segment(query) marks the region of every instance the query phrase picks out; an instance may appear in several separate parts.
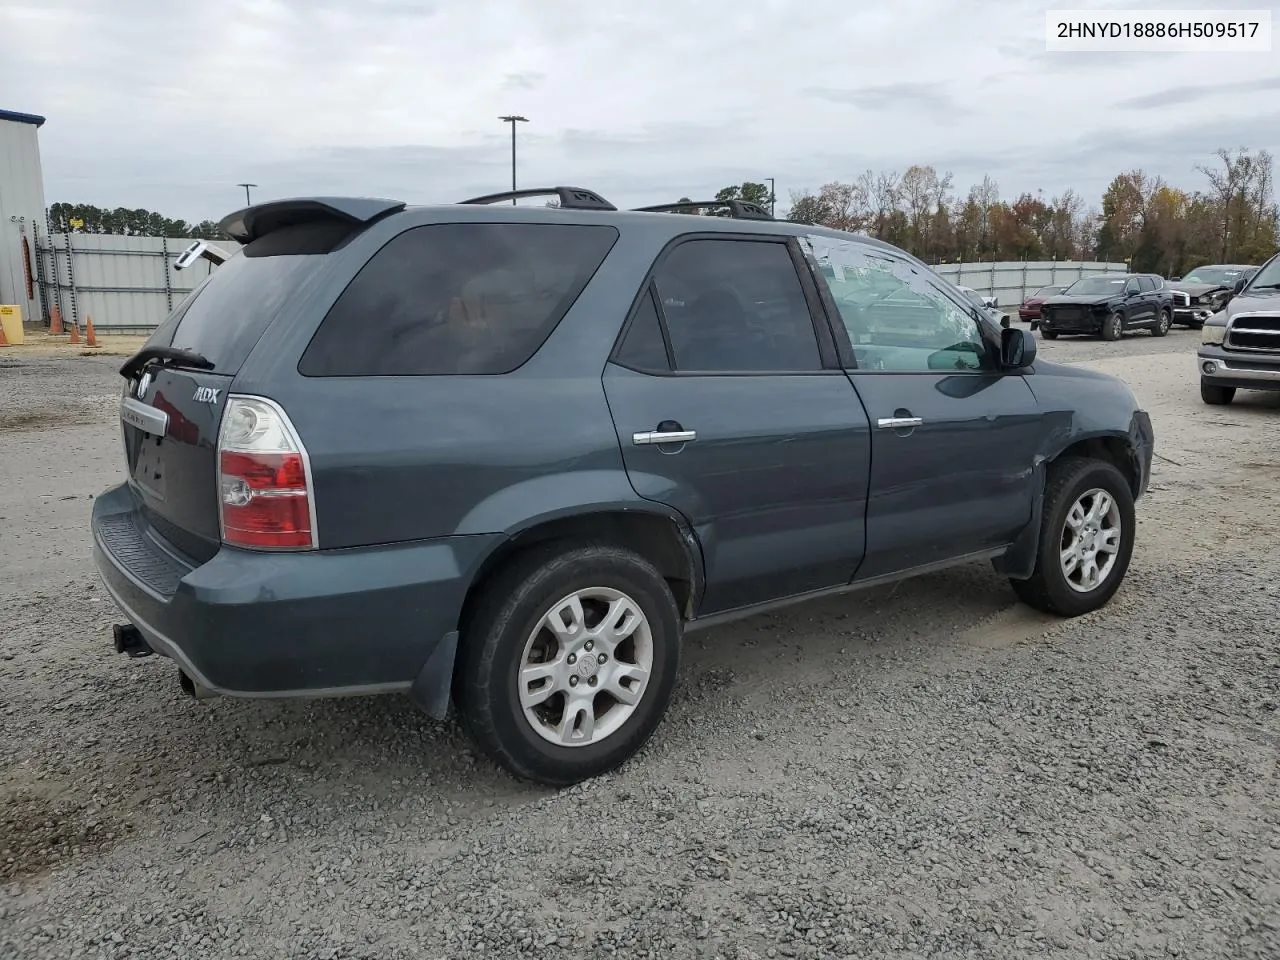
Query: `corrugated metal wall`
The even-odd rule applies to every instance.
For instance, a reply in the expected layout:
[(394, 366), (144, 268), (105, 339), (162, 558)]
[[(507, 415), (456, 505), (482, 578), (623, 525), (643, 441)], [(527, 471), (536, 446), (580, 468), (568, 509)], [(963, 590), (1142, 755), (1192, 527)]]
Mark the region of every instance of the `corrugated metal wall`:
[[(38, 140), (38, 128), (36, 124), (0, 119), (0, 303), (21, 305), (26, 321), (40, 321), (43, 313), (36, 276), (37, 228), (43, 228), (46, 209)], [(29, 254), (34, 296), (28, 299), (24, 256), (24, 237)]]
[[(181, 271), (173, 270), (173, 261), (192, 240), (77, 233), (52, 235), (52, 243), (43, 231), (40, 255), (42, 276), (49, 301), (58, 303), (63, 320), (83, 325), (90, 316), (97, 332), (146, 332), (158, 326), (176, 305), (215, 268), (209, 261), (203, 259)], [(234, 241), (209, 241), (230, 253), (239, 248)]]
[(1025, 262), (1007, 261), (986, 263), (940, 264), (932, 267), (938, 274), (960, 285), (969, 287), (984, 295), (996, 296), (999, 307), (1012, 309), (1043, 286), (1054, 284), (1068, 284), (1084, 276), (1111, 273), (1128, 273), (1128, 265), (1124, 263), (1077, 261), (1031, 261)]

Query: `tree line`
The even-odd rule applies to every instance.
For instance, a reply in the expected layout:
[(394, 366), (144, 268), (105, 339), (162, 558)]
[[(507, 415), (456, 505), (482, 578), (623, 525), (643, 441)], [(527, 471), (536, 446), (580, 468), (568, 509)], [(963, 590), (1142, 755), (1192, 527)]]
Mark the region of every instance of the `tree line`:
[[(1214, 163), (1196, 166), (1204, 183), (1187, 191), (1139, 168), (1113, 178), (1098, 204), (1089, 204), (1072, 189), (1050, 199), (1024, 192), (1011, 202), (1000, 198), (997, 183), (988, 176), (961, 195), (955, 191), (952, 175), (926, 165), (913, 165), (901, 173), (866, 171), (851, 182), (833, 181), (817, 190), (792, 191), (787, 219), (867, 234), (899, 246), (927, 262), (1072, 259), (1127, 262), (1134, 271), (1177, 276), (1202, 263), (1261, 263), (1280, 247), (1280, 216), (1276, 201), (1273, 157), (1268, 151), (1218, 149)], [(716, 200), (739, 198), (769, 205), (767, 185), (749, 182), (722, 190)]]
[[(1025, 192), (1011, 201), (1001, 199), (997, 182), (989, 176), (958, 194), (952, 174), (927, 165), (912, 165), (902, 172), (867, 170), (851, 181), (833, 180), (817, 190), (792, 191), (785, 219), (871, 235), (895, 245), (928, 262), (1072, 259), (1127, 262), (1134, 271), (1177, 276), (1202, 263), (1260, 263), (1280, 248), (1280, 213), (1277, 209), (1272, 154), (1242, 147), (1237, 150), (1218, 149), (1211, 164), (1196, 166), (1203, 181), (1196, 189), (1181, 189), (1140, 168), (1116, 175), (1095, 205), (1070, 189), (1048, 199)], [(87, 204), (54, 203), (49, 210), (53, 231), (227, 240), (210, 220), (192, 224), (143, 209), (106, 209)], [(770, 209), (769, 185), (748, 181), (719, 190), (714, 201), (742, 200)], [(710, 217), (729, 215), (723, 205), (690, 210)]]
[(51, 205), (48, 210), (51, 230), (55, 233), (78, 233), (201, 239), (228, 239), (219, 232), (215, 222), (207, 220), (192, 224), (180, 219), (171, 219), (150, 210), (119, 207), (114, 209), (102, 208), (91, 204), (58, 202)]

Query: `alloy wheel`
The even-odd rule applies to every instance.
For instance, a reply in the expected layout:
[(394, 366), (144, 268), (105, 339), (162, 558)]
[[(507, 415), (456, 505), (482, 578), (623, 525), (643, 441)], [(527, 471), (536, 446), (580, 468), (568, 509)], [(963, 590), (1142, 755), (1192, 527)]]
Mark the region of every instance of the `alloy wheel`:
[(1076, 592), (1087, 593), (1099, 588), (1113, 572), (1120, 549), (1122, 522), (1119, 506), (1108, 492), (1100, 488), (1093, 488), (1079, 496), (1068, 511), (1061, 535), (1060, 550), (1061, 569), (1068, 584)]
[(636, 711), (653, 671), (654, 646), (652, 629), (639, 604), (622, 592), (608, 587), (592, 587), (577, 590), (553, 604), (539, 621), (526, 642), (519, 664), (518, 689), (520, 704), (527, 722), (543, 739), (562, 747), (578, 747), (597, 743), (617, 732)]

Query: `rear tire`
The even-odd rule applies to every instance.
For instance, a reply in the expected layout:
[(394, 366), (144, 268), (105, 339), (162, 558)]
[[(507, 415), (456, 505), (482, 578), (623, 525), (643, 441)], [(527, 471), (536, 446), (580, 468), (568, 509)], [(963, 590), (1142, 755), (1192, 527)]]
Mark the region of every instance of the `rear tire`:
[(1103, 323), (1101, 331), (1101, 335), (1104, 340), (1113, 341), (1119, 340), (1122, 336), (1124, 323), (1123, 316), (1119, 312), (1115, 312), (1108, 317)]
[(1040, 331), (1041, 335), (1044, 339), (1051, 340), (1056, 340), (1059, 335), (1058, 331), (1046, 329), (1041, 326)]
[(1207, 384), (1201, 381), (1200, 390), (1203, 402), (1210, 405), (1226, 405), (1231, 403), (1237, 388)]
[[(1120, 587), (1131, 559), (1136, 527), (1132, 490), (1123, 474), (1109, 462), (1087, 458), (1067, 457), (1049, 464), (1036, 564), (1030, 579), (1009, 581), (1020, 600), (1039, 610), (1059, 616), (1076, 617), (1105, 606)], [(1090, 569), (1097, 575), (1096, 583), (1089, 577)], [(1073, 557), (1075, 566), (1069, 569)]]
[(1162, 309), (1157, 318), (1157, 322), (1155, 326), (1151, 328), (1151, 335), (1154, 337), (1163, 337), (1167, 335), (1172, 324), (1172, 320), (1170, 312)]
[(518, 557), (486, 585), (464, 627), (455, 694), (461, 718), (471, 736), (488, 756), (518, 778), (553, 787), (564, 787), (603, 774), (621, 765), (641, 748), (661, 722), (672, 695), (678, 671), (682, 627), (676, 602), (666, 581), (646, 559), (615, 546), (560, 544), (538, 547)]

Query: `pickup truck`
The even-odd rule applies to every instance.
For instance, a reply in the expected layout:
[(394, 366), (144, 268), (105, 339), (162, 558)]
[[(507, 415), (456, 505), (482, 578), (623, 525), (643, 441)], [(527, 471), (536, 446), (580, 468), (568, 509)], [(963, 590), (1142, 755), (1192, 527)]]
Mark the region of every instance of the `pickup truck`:
[(1201, 382), (1201, 395), (1204, 403), (1216, 405), (1230, 404), (1238, 389), (1280, 391), (1280, 253), (1276, 253), (1250, 278), (1242, 277), (1236, 281), (1231, 297), (1223, 309), (1206, 319), (1202, 328), (1202, 344), (1197, 353)]

